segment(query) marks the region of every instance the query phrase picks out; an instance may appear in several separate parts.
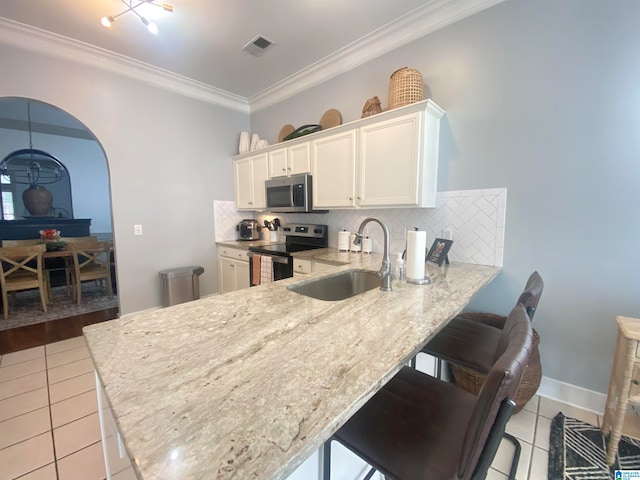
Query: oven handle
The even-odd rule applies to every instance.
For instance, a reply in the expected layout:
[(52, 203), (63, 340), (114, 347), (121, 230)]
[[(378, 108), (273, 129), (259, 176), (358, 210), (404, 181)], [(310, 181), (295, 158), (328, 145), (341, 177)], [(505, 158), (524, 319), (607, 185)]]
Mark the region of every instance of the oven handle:
[[(261, 254), (263, 253), (258, 253), (259, 255), (264, 256), (271, 257), (273, 263), (289, 264), (289, 259), (288, 257), (284, 257), (271, 255)], [(248, 256), (251, 257), (254, 255), (254, 252), (249, 251)]]

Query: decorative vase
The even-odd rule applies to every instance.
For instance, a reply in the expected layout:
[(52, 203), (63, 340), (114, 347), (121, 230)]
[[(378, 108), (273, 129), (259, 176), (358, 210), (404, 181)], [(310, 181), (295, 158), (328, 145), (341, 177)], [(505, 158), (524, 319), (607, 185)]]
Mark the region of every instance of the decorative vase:
[(49, 213), (52, 207), (53, 197), (52, 193), (42, 186), (36, 185), (30, 187), (23, 192), (22, 197), (25, 206), (30, 215), (35, 216), (48, 216)]
[(239, 149), (239, 153), (241, 154), (249, 152), (250, 150), (249, 133), (246, 131), (242, 131), (240, 134)]

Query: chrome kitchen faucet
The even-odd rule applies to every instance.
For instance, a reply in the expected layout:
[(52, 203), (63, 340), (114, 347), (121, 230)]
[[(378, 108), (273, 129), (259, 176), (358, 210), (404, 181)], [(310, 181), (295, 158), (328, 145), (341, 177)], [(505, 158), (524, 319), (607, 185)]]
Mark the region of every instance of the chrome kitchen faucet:
[(389, 230), (382, 220), (376, 217), (368, 217), (363, 220), (357, 232), (353, 243), (360, 246), (362, 239), (364, 227), (370, 222), (376, 222), (382, 227), (384, 235), (384, 254), (381, 268), (377, 275), (382, 278), (382, 283), (380, 289), (384, 291), (392, 291), (391, 282), (391, 267), (389, 254), (390, 246), (390, 241)]

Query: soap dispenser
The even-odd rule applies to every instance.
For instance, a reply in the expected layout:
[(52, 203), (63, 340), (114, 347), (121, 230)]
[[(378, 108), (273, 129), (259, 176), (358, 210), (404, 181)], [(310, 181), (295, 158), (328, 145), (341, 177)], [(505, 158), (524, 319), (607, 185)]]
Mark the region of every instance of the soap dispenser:
[(398, 283), (405, 283), (407, 280), (406, 272), (406, 268), (402, 252), (397, 252), (393, 272), (393, 280)]

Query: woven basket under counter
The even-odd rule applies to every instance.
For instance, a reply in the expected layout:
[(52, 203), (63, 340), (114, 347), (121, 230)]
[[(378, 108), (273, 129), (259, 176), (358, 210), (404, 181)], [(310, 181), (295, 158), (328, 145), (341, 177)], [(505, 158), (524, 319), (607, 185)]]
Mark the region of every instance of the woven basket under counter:
[[(534, 396), (538, 389), (541, 382), (542, 373), (539, 350), (539, 336), (536, 330), (533, 328), (533, 339), (531, 353), (520, 384), (515, 396), (514, 401), (516, 405), (514, 413), (518, 413), (530, 399)], [(478, 372), (455, 364), (450, 365), (452, 375), (456, 385), (477, 396), (486, 378), (486, 375)], [(478, 321), (501, 329), (505, 321), (505, 317), (487, 313), (464, 313), (459, 316)]]
[(390, 110), (424, 100), (424, 87), (423, 78), (420, 72), (414, 68), (403, 67), (392, 74), (390, 79), (389, 90), (389, 97), (388, 101)]

